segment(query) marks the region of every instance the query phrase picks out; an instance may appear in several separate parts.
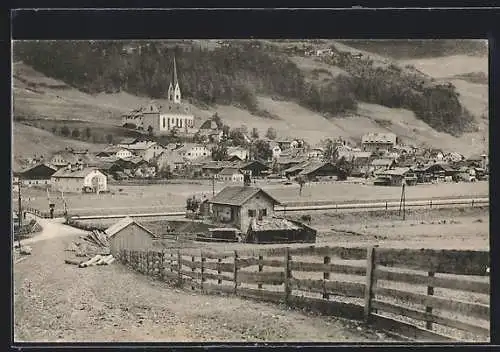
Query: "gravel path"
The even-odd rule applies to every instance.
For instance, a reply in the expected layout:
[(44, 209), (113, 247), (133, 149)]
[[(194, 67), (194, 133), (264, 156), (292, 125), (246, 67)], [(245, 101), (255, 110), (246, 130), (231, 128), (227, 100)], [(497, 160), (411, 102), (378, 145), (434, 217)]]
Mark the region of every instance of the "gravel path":
[(14, 266), (15, 341), (58, 342), (126, 342), (140, 341), (159, 342), (248, 341), (255, 342), (290, 341), (345, 342), (390, 341), (386, 335), (372, 331), (358, 323), (332, 317), (323, 317), (292, 310), (274, 304), (260, 303), (235, 297), (209, 296), (168, 287), (165, 283), (153, 280), (130, 270), (118, 263), (107, 266), (99, 266), (80, 269), (75, 266), (64, 264), (66, 253), (63, 249), (79, 234), (69, 235), (66, 226), (52, 222), (49, 227), (54, 233), (45, 240), (32, 241), (33, 254)]

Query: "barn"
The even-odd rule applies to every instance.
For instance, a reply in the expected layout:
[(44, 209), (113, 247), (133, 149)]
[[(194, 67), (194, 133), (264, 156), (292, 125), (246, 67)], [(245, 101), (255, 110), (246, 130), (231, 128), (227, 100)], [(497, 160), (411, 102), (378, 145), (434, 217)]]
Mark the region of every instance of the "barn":
[(110, 246), (111, 254), (116, 255), (121, 249), (134, 250), (144, 250), (151, 249), (157, 236), (152, 232), (139, 223), (134, 220), (130, 217), (126, 217), (105, 230)]

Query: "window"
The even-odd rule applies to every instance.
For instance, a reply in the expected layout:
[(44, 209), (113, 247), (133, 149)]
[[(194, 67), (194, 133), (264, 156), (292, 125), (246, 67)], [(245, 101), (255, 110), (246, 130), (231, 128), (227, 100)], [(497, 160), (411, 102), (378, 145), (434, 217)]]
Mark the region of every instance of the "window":
[(176, 118), (176, 126), (179, 127), (179, 118)]
[(267, 208), (263, 208), (265, 209), (260, 209), (259, 212), (259, 217), (267, 216)]
[(164, 116), (163, 118), (163, 128), (165, 128), (166, 122), (166, 120)]
[(256, 210), (251, 209), (249, 210), (248, 211), (248, 216), (251, 217), (255, 217), (256, 215)]

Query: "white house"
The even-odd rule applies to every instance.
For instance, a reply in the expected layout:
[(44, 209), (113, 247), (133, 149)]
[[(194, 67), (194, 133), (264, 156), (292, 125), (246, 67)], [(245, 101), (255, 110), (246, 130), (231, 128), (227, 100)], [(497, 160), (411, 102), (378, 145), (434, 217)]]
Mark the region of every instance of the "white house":
[(282, 151), (277, 142), (271, 142), (270, 141), (269, 146), (272, 152), (272, 156), (273, 160), (279, 159), (280, 156)]
[(244, 176), (242, 172), (239, 169), (235, 168), (228, 167), (220, 171), (217, 175), (217, 179), (221, 181), (238, 183), (243, 184)]
[(246, 148), (238, 147), (229, 147), (227, 151), (227, 153), (229, 157), (233, 156), (237, 156), (240, 160), (245, 160), (249, 157), (249, 153), (247, 149)]
[(144, 160), (149, 162), (152, 159), (159, 155), (163, 152), (164, 148), (155, 142), (149, 141), (144, 141), (142, 142), (138, 142), (134, 144), (128, 146), (126, 149), (131, 152), (131, 157), (134, 154), (140, 156)]
[(79, 165), (75, 167), (68, 166), (59, 170), (51, 176), (51, 185), (54, 190), (66, 192), (95, 192), (95, 193), (107, 191), (107, 176), (96, 168), (90, 168)]
[(307, 157), (311, 159), (320, 159), (323, 157), (324, 149), (320, 147), (316, 147), (310, 149), (307, 154)]
[(186, 143), (180, 148), (176, 150), (179, 155), (189, 160), (194, 160), (199, 158), (211, 156), (211, 150), (204, 145), (191, 143)]

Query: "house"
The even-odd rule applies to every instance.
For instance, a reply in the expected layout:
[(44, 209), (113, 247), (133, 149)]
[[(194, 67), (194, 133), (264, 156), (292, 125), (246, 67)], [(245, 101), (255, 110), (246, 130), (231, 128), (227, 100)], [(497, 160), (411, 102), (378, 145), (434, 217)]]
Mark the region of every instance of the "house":
[(162, 107), (161, 110), (155, 104), (151, 104), (142, 111), (143, 126), (144, 130), (155, 135), (166, 135), (171, 133), (174, 129), (180, 132), (189, 133), (194, 133), (194, 123), (195, 119), (192, 113), (189, 105), (182, 103), (181, 98), (181, 92), (177, 76), (176, 62), (174, 56), (173, 67), (173, 74), (172, 81), (168, 89), (168, 99), (166, 106)]
[(183, 169), (184, 167), (189, 161), (178, 153), (178, 152), (170, 150), (164, 150), (162, 153), (152, 160), (153, 163), (155, 163), (158, 170), (166, 169), (167, 167), (173, 172), (177, 172)]
[(249, 158), (249, 154), (248, 149), (241, 147), (229, 147), (227, 150), (227, 154), (230, 158), (232, 156), (236, 156), (241, 160), (246, 160)]
[(51, 185), (54, 190), (66, 192), (94, 192), (98, 193), (107, 191), (107, 176), (96, 168), (84, 167), (81, 165), (74, 166), (68, 165), (66, 168), (62, 168), (53, 174), (51, 178)]
[(291, 148), (292, 141), (290, 140), (278, 140), (276, 142), (282, 151), (284, 151)]
[(140, 157), (144, 160), (148, 162), (163, 152), (164, 148), (155, 142), (149, 141), (144, 141), (140, 142), (137, 142), (125, 148), (130, 151), (132, 155), (136, 155)]
[(131, 151), (123, 147), (119, 146), (109, 146), (102, 151), (96, 154), (97, 157), (103, 158), (110, 157), (114, 157), (122, 159), (125, 159), (133, 157), (134, 155)]
[(275, 160), (279, 159), (280, 156), (282, 151), (277, 142), (271, 141), (270, 143), (269, 141), (269, 146), (272, 152), (272, 159)]
[(176, 150), (177, 153), (181, 156), (189, 160), (195, 160), (197, 159), (206, 157), (211, 156), (211, 151), (207, 146), (200, 144), (190, 143), (186, 143)]
[(19, 192), (19, 177), (14, 173), (12, 176), (12, 192), (16, 192), (15, 193)]
[(371, 132), (362, 136), (362, 150), (365, 151), (375, 152), (380, 151), (388, 151), (393, 149), (397, 144), (397, 136), (393, 133), (375, 133)]
[(207, 141), (215, 143), (220, 142), (223, 136), (223, 125), (221, 121), (214, 118), (212, 118), (205, 121), (200, 127), (197, 133)]
[(111, 254), (116, 256), (122, 249), (131, 250), (147, 250), (152, 248), (154, 242), (157, 238), (156, 235), (141, 224), (129, 217), (126, 217), (105, 230), (110, 247)]
[(232, 167), (228, 167), (221, 170), (217, 175), (217, 179), (221, 181), (238, 183), (243, 184), (244, 176), (242, 172), (237, 168)]
[(65, 167), (69, 164), (75, 164), (78, 162), (82, 162), (83, 160), (81, 157), (75, 154), (71, 151), (66, 149), (66, 150), (55, 153), (52, 157), (49, 162), (50, 165), (55, 167), (58, 169), (64, 167)]
[(28, 186), (37, 185), (49, 185), (51, 180), (52, 175), (57, 171), (57, 169), (44, 164), (39, 164), (29, 169), (19, 173), (17, 175), (21, 181), (22, 185)]
[(269, 173), (270, 169), (270, 167), (263, 162), (258, 160), (253, 160), (245, 162), (241, 162), (239, 167), (241, 171), (245, 172), (249, 172), (250, 176), (253, 177), (259, 177)]
[(459, 171), (453, 168), (449, 165), (444, 163), (433, 163), (431, 164), (423, 165), (414, 169), (417, 176), (419, 182), (428, 182), (433, 180), (451, 178), (455, 177), (459, 172)]
[(326, 178), (330, 179), (334, 176), (339, 176), (339, 170), (337, 166), (329, 162), (323, 162), (313, 161), (307, 163), (302, 166), (302, 170), (298, 174), (298, 176), (302, 176), (311, 181), (315, 180), (319, 178)]
[(215, 222), (220, 223), (229, 224), (237, 228), (243, 233), (247, 233), (251, 222), (254, 218), (260, 219), (274, 215), (274, 206), (281, 203), (278, 200), (262, 189), (246, 186), (227, 186), (222, 190), (213, 198), (209, 201), (212, 207), (212, 217)]
[(373, 184), (376, 185), (401, 186), (404, 182), (409, 185), (413, 185), (417, 183), (417, 178), (415, 174), (412, 169), (408, 168), (404, 168), (398, 167), (399, 168), (390, 169), (381, 171), (376, 174), (377, 177)]
[(343, 158), (346, 160), (352, 160), (355, 155), (353, 148), (347, 145), (340, 145), (336, 147), (337, 158), (339, 159)]
[(369, 168), (373, 171), (378, 171), (392, 168), (396, 166), (396, 163), (394, 159), (375, 159), (370, 163), (371, 168)]
[(312, 147), (307, 153), (307, 157), (311, 159), (315, 159), (319, 160), (323, 158), (324, 150), (322, 147)]

